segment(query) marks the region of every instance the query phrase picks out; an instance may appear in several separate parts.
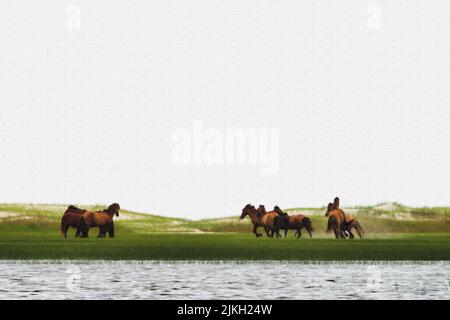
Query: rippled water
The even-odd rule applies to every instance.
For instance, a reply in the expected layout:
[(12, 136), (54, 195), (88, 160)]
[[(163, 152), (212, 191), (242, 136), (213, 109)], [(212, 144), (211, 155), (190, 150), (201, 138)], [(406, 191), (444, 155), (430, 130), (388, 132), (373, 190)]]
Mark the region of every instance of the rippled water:
[(98, 261), (91, 262), (73, 261), (69, 262), (59, 261), (0, 261), (0, 299), (242, 299), (431, 299), (450, 299), (450, 262), (325, 262), (321, 263), (307, 262), (106, 262)]

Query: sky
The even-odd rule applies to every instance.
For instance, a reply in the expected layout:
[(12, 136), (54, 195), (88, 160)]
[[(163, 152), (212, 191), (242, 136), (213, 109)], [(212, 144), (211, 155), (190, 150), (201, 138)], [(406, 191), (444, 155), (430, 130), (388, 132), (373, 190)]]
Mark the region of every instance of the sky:
[(239, 214), (247, 203), (286, 208), (324, 206), (337, 195), (343, 206), (374, 204), (395, 201), (414, 206), (449, 205), (450, 175), (450, 4), (447, 0), (427, 1), (237, 1), (170, 0), (166, 1), (46, 1), (24, 0), (5, 3), (0, 11), (0, 113), (0, 202), (31, 203), (102, 204), (119, 202), (124, 209), (195, 219)]

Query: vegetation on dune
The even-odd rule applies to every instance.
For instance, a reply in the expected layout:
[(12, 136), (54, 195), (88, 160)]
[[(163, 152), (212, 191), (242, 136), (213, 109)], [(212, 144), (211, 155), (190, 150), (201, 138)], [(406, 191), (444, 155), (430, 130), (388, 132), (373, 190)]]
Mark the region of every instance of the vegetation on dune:
[[(450, 208), (441, 207), (429, 208), (409, 208), (395, 203), (366, 207), (345, 208), (345, 212), (359, 219), (369, 238), (373, 235), (384, 234), (418, 232), (432, 233), (437, 232), (445, 233), (450, 231)], [(191, 220), (138, 213), (125, 210), (121, 210), (120, 216), (116, 221), (117, 227), (127, 233), (131, 232), (144, 234), (155, 233), (246, 233), (250, 232), (252, 227), (248, 218), (241, 220), (236, 216), (215, 219)], [(52, 233), (59, 232), (60, 217), (67, 207), (66, 205), (0, 204), (0, 238), (10, 234), (39, 232), (40, 233)], [(309, 208), (305, 209), (298, 208), (285, 210), (291, 214), (303, 213), (311, 217), (315, 237), (330, 237), (325, 232), (326, 218), (324, 214), (325, 208)], [(98, 211), (106, 207), (101, 205), (81, 207)]]

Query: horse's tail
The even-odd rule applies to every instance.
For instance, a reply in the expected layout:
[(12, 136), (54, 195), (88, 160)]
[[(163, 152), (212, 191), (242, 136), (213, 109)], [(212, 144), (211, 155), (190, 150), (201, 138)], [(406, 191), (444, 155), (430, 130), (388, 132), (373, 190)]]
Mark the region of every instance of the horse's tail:
[(66, 235), (65, 231), (66, 227), (66, 225), (64, 217), (61, 220), (61, 225), (60, 227), (61, 233), (64, 237)]
[(335, 218), (333, 217), (331, 217), (328, 219), (326, 232), (329, 233), (332, 231), (332, 221), (335, 221)]
[(365, 233), (359, 222), (357, 222), (355, 227), (357, 231), (359, 236), (361, 237), (359, 238), (363, 238), (365, 234)]
[(305, 217), (303, 220), (303, 225), (304, 223), (305, 228), (308, 232), (312, 232), (313, 230), (311, 219), (309, 217)]
[(303, 225), (307, 231), (311, 239), (312, 235), (312, 231), (313, 231), (311, 219), (307, 217), (304, 217), (302, 223), (303, 221)]

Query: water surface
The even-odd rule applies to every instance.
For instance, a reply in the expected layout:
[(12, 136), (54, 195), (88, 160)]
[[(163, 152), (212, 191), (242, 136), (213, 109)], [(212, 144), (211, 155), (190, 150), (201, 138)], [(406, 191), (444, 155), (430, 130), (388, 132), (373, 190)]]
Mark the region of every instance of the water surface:
[(0, 299), (265, 299), (450, 299), (450, 262), (327, 262), (183, 262), (151, 261), (145, 262), (129, 261), (0, 261)]

